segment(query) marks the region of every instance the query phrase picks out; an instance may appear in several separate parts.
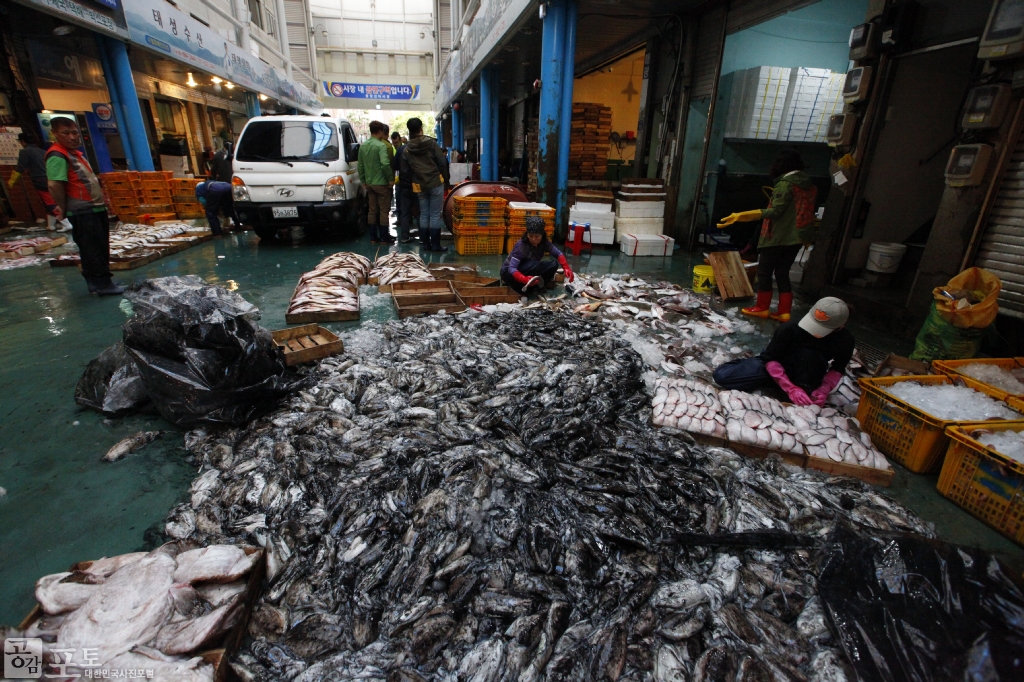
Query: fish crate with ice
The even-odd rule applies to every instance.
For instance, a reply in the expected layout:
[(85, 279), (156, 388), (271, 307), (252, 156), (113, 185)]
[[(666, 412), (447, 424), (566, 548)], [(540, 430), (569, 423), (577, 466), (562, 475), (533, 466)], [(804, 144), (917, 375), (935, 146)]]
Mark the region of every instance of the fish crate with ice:
[[(890, 387), (901, 382), (914, 381), (924, 385), (952, 385), (954, 380), (945, 375), (863, 378), (858, 381), (862, 391), (857, 417), (862, 429), (867, 432), (880, 451), (914, 473), (929, 473), (939, 470), (950, 440), (945, 431), (948, 426), (967, 423), (978, 423), (978, 420), (945, 420), (934, 416), (887, 392)], [(997, 400), (997, 396), (979, 382), (964, 377), (964, 384), (973, 389)], [(1011, 420), (996, 420), (989, 423), (999, 424)]]
[(1018, 544), (1024, 544), (1024, 464), (1001, 453), (992, 446), (983, 444), (976, 439), (984, 432), (1024, 431), (1024, 421), (979, 425), (956, 425), (946, 428), (950, 441), (937, 486), (938, 492)]
[(1011, 387), (994, 385), (988, 377), (983, 376), (974, 376), (968, 368), (972, 365), (982, 365), (1000, 369), (1013, 375), (1018, 373), (1024, 379), (1024, 358), (973, 358), (961, 360), (936, 360), (932, 362), (932, 367), (935, 372), (951, 376), (959, 376), (967, 380), (979, 382), (985, 385), (991, 391), (991, 395), (1004, 400), (1011, 396), (1024, 399), (1024, 381), (1020, 387)]

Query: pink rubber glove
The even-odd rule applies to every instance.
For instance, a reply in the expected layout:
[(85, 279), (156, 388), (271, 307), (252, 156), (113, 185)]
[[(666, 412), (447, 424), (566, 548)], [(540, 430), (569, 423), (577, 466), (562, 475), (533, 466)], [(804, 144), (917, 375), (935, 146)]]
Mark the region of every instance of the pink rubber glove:
[(766, 364), (766, 370), (794, 404), (802, 406), (810, 405), (812, 401), (805, 391), (791, 382), (786, 374), (782, 364), (776, 361), (771, 361)]
[(821, 386), (811, 393), (810, 399), (818, 406), (824, 406), (830, 393), (838, 386), (842, 379), (842, 373), (834, 370), (829, 370), (824, 376)]

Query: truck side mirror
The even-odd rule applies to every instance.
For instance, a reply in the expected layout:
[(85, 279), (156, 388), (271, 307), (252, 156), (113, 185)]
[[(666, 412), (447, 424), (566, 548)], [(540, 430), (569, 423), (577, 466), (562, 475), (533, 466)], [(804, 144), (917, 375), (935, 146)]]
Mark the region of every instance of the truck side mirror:
[(346, 152), (346, 161), (351, 163), (357, 161), (360, 145), (359, 143), (351, 143), (347, 145)]

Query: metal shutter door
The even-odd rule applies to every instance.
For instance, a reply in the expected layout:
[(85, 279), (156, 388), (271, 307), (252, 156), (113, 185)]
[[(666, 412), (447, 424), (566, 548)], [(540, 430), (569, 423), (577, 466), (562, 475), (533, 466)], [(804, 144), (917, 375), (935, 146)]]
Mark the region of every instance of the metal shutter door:
[(732, 34), (772, 19), (794, 10), (814, 4), (820, 0), (734, 0), (729, 5), (729, 12), (727, 24), (727, 33)]
[(289, 48), (289, 56), (293, 65), (293, 78), (315, 92), (319, 92), (319, 87), (305, 75), (312, 74), (310, 59), (310, 36), (308, 31), (305, 4), (302, 0), (284, 0), (286, 19), (287, 37)]
[(974, 265), (991, 271), (1002, 280), (1002, 290), (999, 298), (1000, 312), (1011, 316), (1024, 318), (1024, 135), (1021, 135), (1006, 168), (993, 204)]
[(451, 25), (451, 5), (450, 0), (439, 0), (438, 5), (438, 39), (437, 43), (439, 47), (439, 64), (443, 66), (451, 47), (451, 40), (452, 36)]
[(720, 58), (722, 25), (725, 20), (725, 9), (720, 7), (701, 15), (698, 25), (698, 31), (696, 41), (696, 50), (692, 82), (691, 99), (700, 99), (710, 96), (713, 90), (715, 76)]

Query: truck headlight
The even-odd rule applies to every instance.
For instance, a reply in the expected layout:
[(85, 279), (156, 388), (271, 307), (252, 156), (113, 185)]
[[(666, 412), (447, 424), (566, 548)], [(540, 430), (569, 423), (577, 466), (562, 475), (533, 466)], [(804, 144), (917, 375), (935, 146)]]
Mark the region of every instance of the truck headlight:
[(243, 180), (237, 176), (232, 176), (232, 196), (234, 201), (246, 202), (250, 202), (251, 200), (249, 192)]
[(344, 184), (344, 180), (342, 176), (332, 176), (326, 183), (324, 187), (324, 201), (341, 201), (347, 199), (347, 192)]

